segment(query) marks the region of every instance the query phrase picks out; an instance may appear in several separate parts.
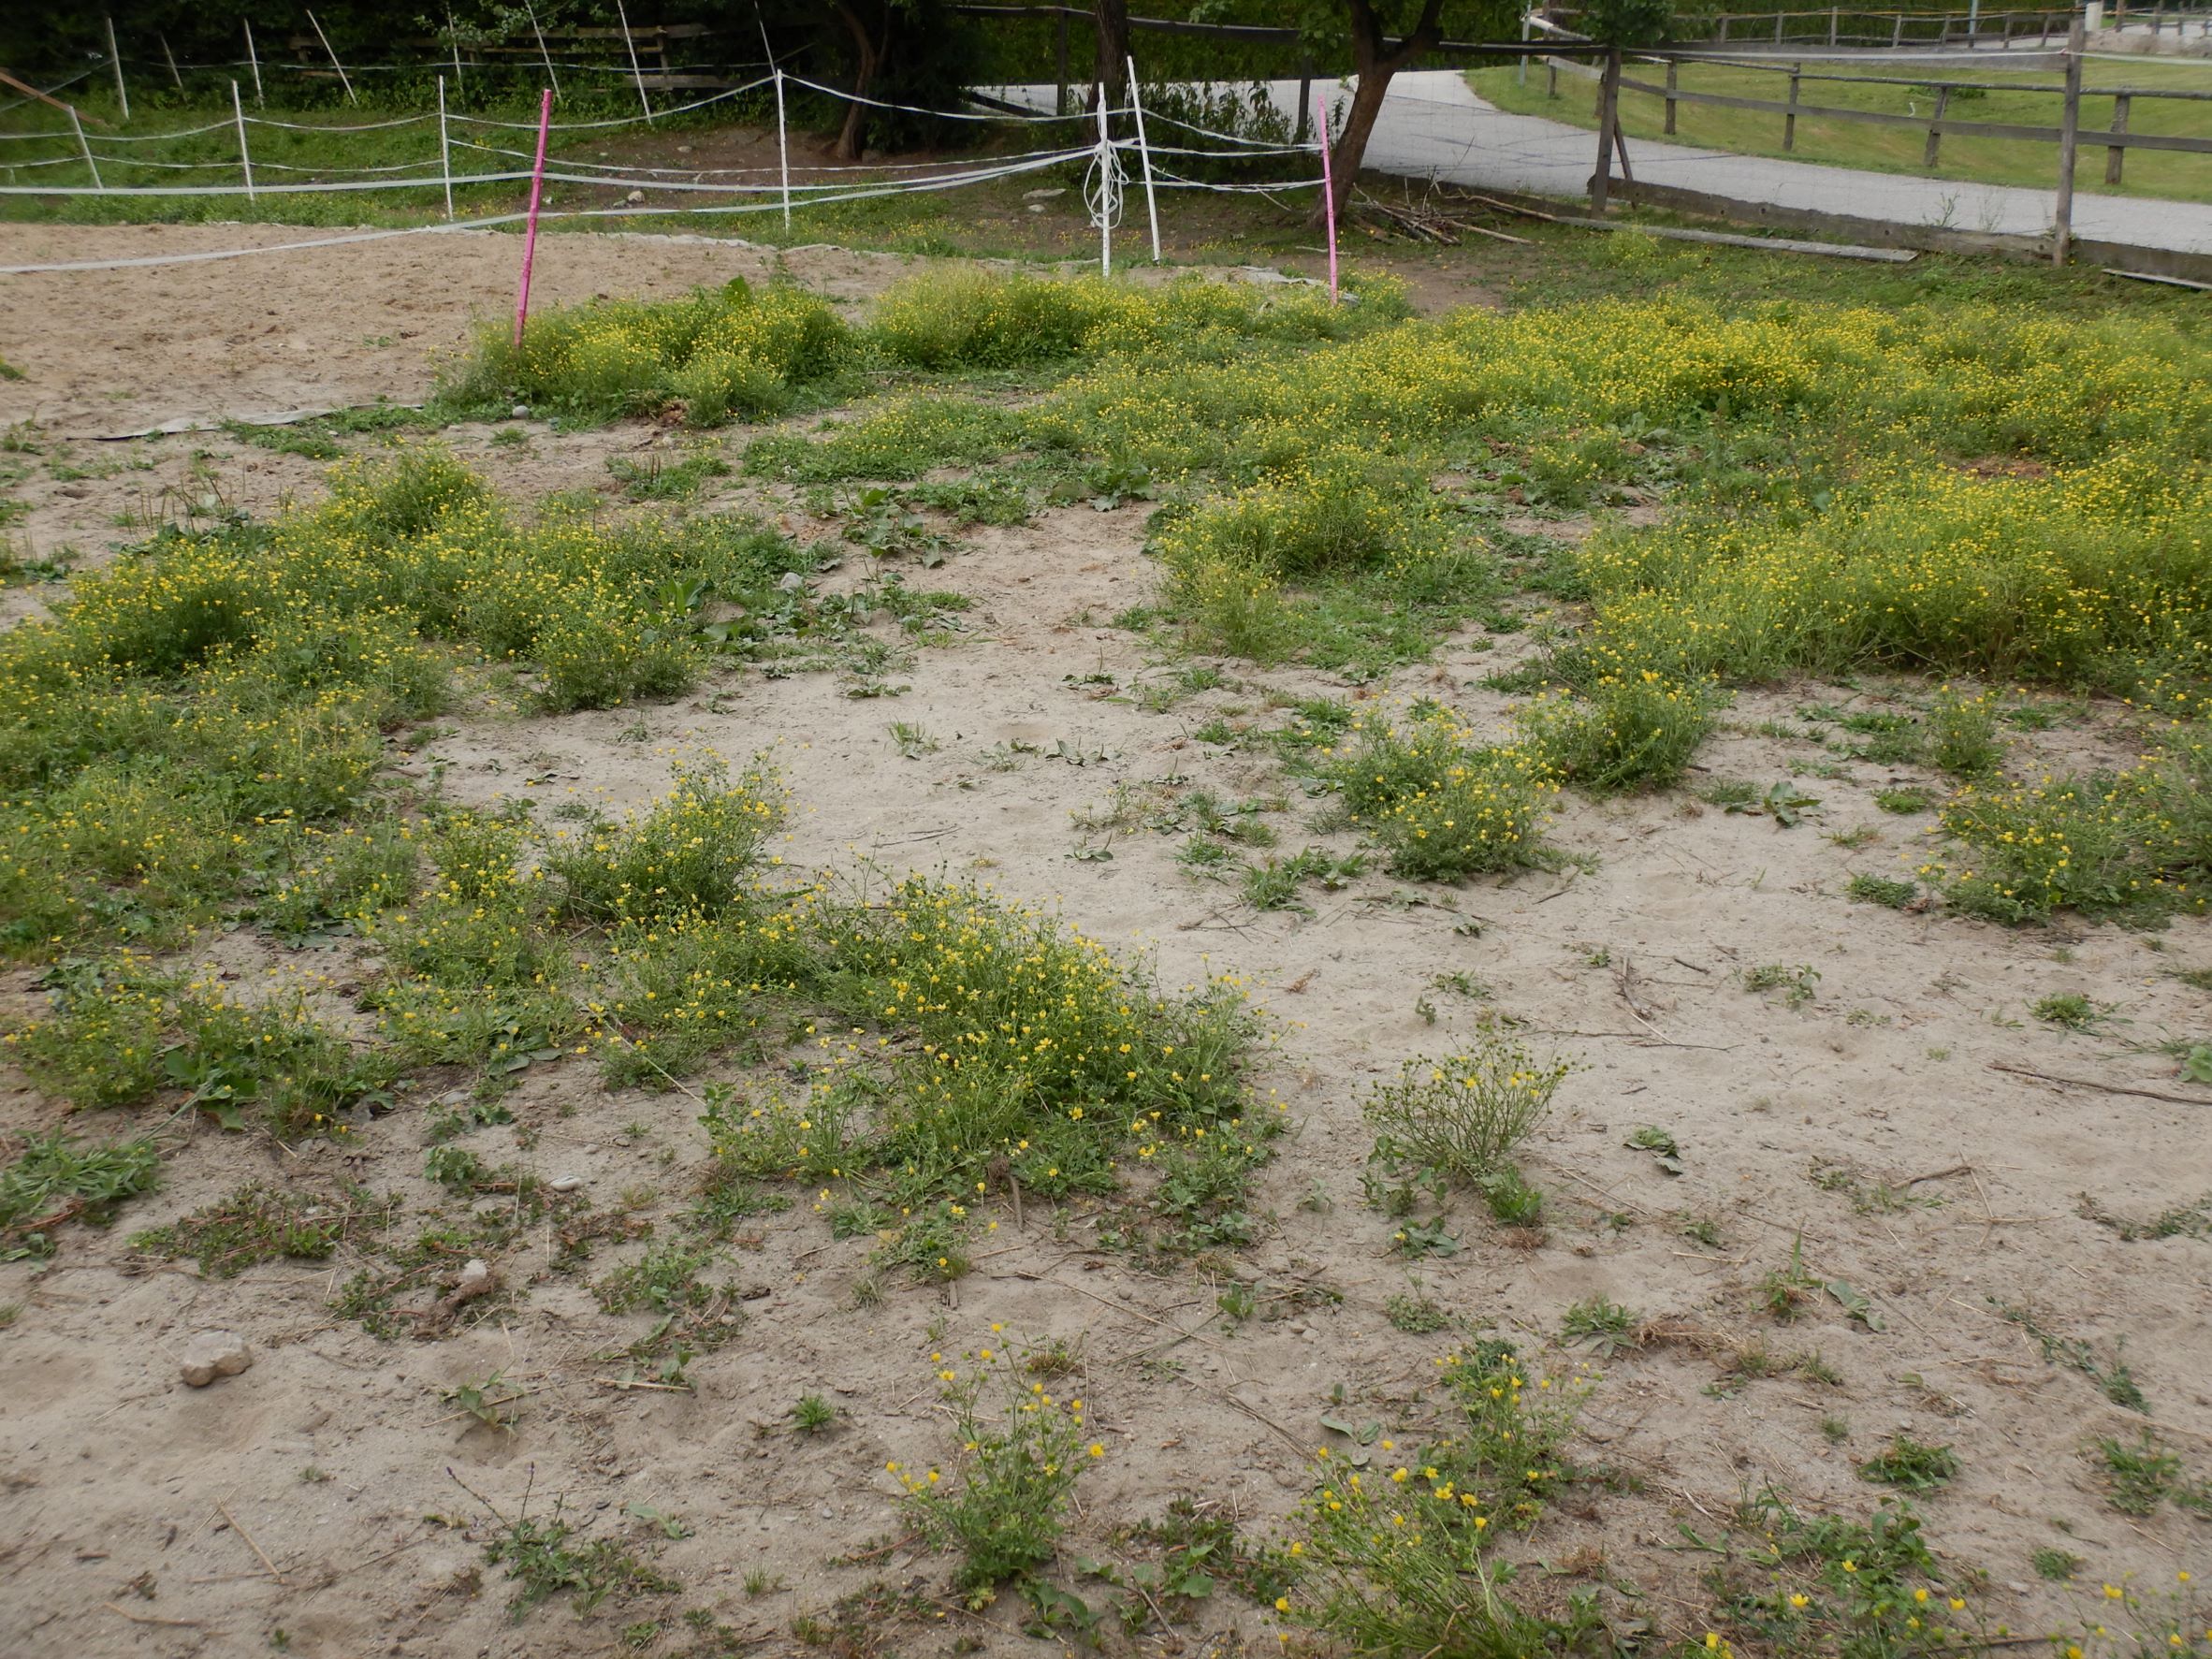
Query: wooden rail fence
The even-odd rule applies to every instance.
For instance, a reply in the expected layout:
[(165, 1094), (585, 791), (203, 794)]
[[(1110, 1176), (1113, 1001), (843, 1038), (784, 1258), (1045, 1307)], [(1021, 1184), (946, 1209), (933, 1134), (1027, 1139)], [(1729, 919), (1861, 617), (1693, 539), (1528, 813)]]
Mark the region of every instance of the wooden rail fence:
[[(2121, 183), (2124, 154), (2128, 149), (2212, 154), (2212, 138), (2130, 132), (2129, 125), (2133, 100), (2148, 98), (2212, 104), (2212, 92), (2144, 88), (2037, 88), (1982, 80), (1939, 80), (1825, 73), (1796, 64), (1770, 72), (1787, 74), (1787, 95), (1782, 100), (1681, 89), (1678, 76), (1680, 59), (1666, 58), (1664, 84), (1622, 74), (1616, 89), (1652, 95), (1664, 102), (1663, 132), (1676, 135), (1678, 104), (1774, 113), (1783, 117), (1783, 149), (1794, 151), (1797, 119), (1803, 117), (1920, 129), (1927, 135), (1923, 165), (1931, 169), (1939, 164), (1941, 139), (1946, 135), (2062, 144), (2071, 129), (2077, 143), (2107, 149), (2106, 183)], [(1910, 86), (1933, 92), (1936, 101), (1928, 115), (1868, 110), (1803, 102), (1799, 93), (1803, 80)], [(1958, 119), (1947, 113), (1951, 94), (1959, 90), (2044, 93), (2060, 100), (2060, 121), (2053, 125)], [(2115, 98), (2115, 116), (2110, 129), (2084, 128), (2079, 122), (2079, 102), (2083, 95)], [(1560, 69), (1597, 80), (1601, 71), (1547, 54), (1553, 87)], [(1735, 64), (1730, 68), (1766, 69), (1765, 65)]]

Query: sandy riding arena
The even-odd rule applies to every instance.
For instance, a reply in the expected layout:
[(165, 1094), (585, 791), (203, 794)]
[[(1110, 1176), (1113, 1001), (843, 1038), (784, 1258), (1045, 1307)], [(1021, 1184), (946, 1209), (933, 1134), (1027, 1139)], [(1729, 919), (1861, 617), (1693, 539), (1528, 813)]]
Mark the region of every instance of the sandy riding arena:
[[(2201, 345), (2165, 311), (2098, 317), (2099, 358), (2008, 289), (1788, 295), (1797, 272), (1709, 249), (1547, 240), (1559, 302), (1496, 277), (1494, 307), (1410, 306), (1375, 272), (1339, 308), (1308, 281), (1115, 279), (840, 249), (573, 233), (540, 241), (530, 344), (510, 351), (516, 237), (413, 235), (220, 261), (0, 277), (0, 1650), (22, 1659), (213, 1655), (1677, 1653), (2206, 1652), (2194, 1572), (2212, 1569), (2212, 948), (2189, 863), (2202, 579)], [(0, 265), (120, 260), (342, 235), (279, 227), (5, 226)], [(2035, 880), (1992, 874), (2033, 836), (2054, 849)]]

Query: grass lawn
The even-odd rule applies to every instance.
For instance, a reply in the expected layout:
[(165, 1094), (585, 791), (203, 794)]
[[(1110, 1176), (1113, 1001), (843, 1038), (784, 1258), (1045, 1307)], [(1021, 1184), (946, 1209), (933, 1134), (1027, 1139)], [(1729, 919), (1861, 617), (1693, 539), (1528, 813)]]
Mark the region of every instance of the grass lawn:
[[(1794, 149), (1783, 150), (1783, 118), (1780, 113), (1684, 104), (1679, 106), (1675, 141), (1740, 153), (1964, 181), (2037, 187), (2055, 186), (2056, 145), (2024, 140), (1943, 136), (1936, 167), (1924, 167), (1926, 131), (1799, 114)], [(2212, 201), (2212, 156), (2145, 150), (2128, 153), (2119, 185), (2105, 183), (2105, 148), (2084, 141), (2076, 167), (2077, 190)], [(2112, 126), (2116, 88), (2212, 92), (2212, 65), (2099, 59), (2087, 64), (2081, 119), (2084, 133)], [(1471, 71), (1467, 80), (1477, 95), (1506, 109), (1594, 127), (1595, 85), (1563, 72), (1557, 97), (1548, 96), (1543, 70), (1534, 65), (1524, 87), (1513, 66)], [(2055, 126), (2060, 118), (2058, 74), (2002, 75), (2018, 91), (1952, 93), (1946, 115), (1960, 120)], [(1815, 80), (1825, 66), (1811, 65), (1799, 90), (1801, 103), (1925, 117), (1932, 112), (1936, 94), (1928, 86)], [(1681, 91), (1784, 101), (1788, 76), (1766, 69), (1700, 64), (1681, 66)], [(2138, 97), (2130, 109), (2130, 132), (2212, 138), (2212, 103)], [(1653, 95), (1629, 90), (1623, 98), (1623, 129), (1632, 139), (1663, 138), (1664, 100)], [(1648, 64), (1628, 68), (1629, 79), (1662, 83), (1664, 66)], [(1977, 78), (1998, 80), (1993, 65)]]

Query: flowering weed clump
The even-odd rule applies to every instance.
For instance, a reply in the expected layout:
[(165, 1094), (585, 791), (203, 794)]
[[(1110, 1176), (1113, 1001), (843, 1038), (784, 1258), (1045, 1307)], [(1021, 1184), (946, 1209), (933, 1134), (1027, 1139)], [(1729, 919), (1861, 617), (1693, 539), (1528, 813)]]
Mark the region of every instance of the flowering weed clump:
[(2202, 909), (2212, 872), (2212, 733), (2203, 720), (2190, 720), (2170, 731), (2165, 748), (2135, 767), (2114, 774), (2045, 777), (2032, 783), (1999, 780), (1965, 785), (1944, 804), (1939, 827), (1957, 846), (1921, 865), (1920, 875), (1940, 886), (1952, 908), (2004, 924), (2042, 920), (2061, 908), (2092, 915), (2147, 919), (2175, 910)]
[(568, 913), (599, 921), (663, 921), (681, 916), (716, 917), (738, 908), (755, 893), (761, 847), (785, 815), (781, 781), (765, 763), (757, 761), (734, 781), (725, 762), (711, 758), (677, 764), (673, 793), (618, 825), (596, 823), (575, 837), (560, 834), (547, 863), (562, 885), (561, 907)]
[(1663, 787), (1680, 780), (1711, 725), (1712, 694), (1704, 685), (1671, 683), (1650, 669), (1601, 676), (1586, 689), (1570, 696), (1537, 699), (1521, 715), (1528, 744), (1555, 774), (1594, 793)]
[(1573, 1068), (1563, 1058), (1539, 1059), (1516, 1042), (1491, 1036), (1472, 1050), (1435, 1060), (1405, 1061), (1396, 1081), (1375, 1085), (1362, 1105), (1363, 1114), (1375, 1131), (1375, 1160), (1400, 1170), (1431, 1173), (1447, 1181), (1479, 1186), (1507, 1170), (1514, 1148), (1543, 1118), (1559, 1085)]
[(1456, 715), (1439, 705), (1418, 705), (1403, 721), (1371, 718), (1356, 719), (1346, 735), (1319, 749), (1323, 776), (1339, 790), (1351, 822), (1372, 836), (1386, 850), (1392, 873), (1414, 879), (1454, 880), (1538, 864), (1546, 857), (1541, 836), (1547, 797), (1559, 787), (1542, 757), (1524, 746), (1481, 746)]
[(1060, 1400), (1042, 1380), (1028, 1380), (1022, 1355), (985, 1348), (954, 1363), (939, 1361), (940, 1397), (953, 1418), (959, 1450), (951, 1464), (951, 1480), (935, 1465), (917, 1471), (894, 1461), (886, 1466), (901, 1484), (914, 1522), (933, 1547), (961, 1553), (956, 1581), (974, 1608), (986, 1604), (1000, 1582), (1030, 1573), (1053, 1560), (1080, 1475), (1087, 1463), (1104, 1456), (1103, 1443), (1086, 1438), (1082, 1399)]
[(998, 369), (1070, 357), (1165, 351), (1193, 357), (1230, 350), (1251, 340), (1309, 342), (1351, 334), (1404, 313), (1402, 301), (1387, 286), (1362, 289), (1360, 307), (1333, 307), (1317, 288), (1273, 293), (1251, 285), (1213, 282), (1190, 274), (1157, 288), (1139, 288), (1087, 275), (1054, 282), (974, 264), (946, 267), (911, 276), (887, 291), (874, 308), (867, 338), (891, 361), (926, 370)]
[(530, 319), (519, 345), (502, 325), (481, 330), (473, 353), (441, 385), (441, 397), (460, 408), (524, 403), (589, 420), (677, 407), (691, 426), (716, 426), (735, 416), (772, 414), (787, 407), (795, 390), (826, 380), (851, 357), (850, 330), (826, 300), (784, 284), (756, 294), (741, 278), (716, 289), (699, 289), (678, 299), (654, 302), (602, 301), (542, 311)]
[[(382, 905), (408, 878), (403, 832), (347, 825), (375, 803), (385, 732), (446, 706), (461, 676), (509, 663), (547, 709), (607, 706), (688, 686), (712, 652), (768, 650), (794, 606), (778, 580), (808, 561), (778, 534), (737, 520), (638, 518), (618, 527), (559, 512), (525, 528), (442, 449), (411, 446), (336, 469), (329, 502), (268, 524), (161, 537), (138, 556), (79, 578), (56, 614), (9, 631), (0, 648), (0, 950), (49, 956), (80, 940), (173, 941), (249, 885), (259, 890), (275, 927), (296, 933), (343, 923), (347, 909)], [(700, 609), (711, 598), (743, 609), (743, 620), (705, 628)]]
[(1436, 1439), (1411, 1449), (1383, 1439), (1375, 1463), (1358, 1468), (1325, 1458), (1317, 1489), (1302, 1506), (1302, 1535), (1290, 1548), (1303, 1574), (1295, 1593), (1277, 1601), (1278, 1611), (1343, 1643), (1355, 1653), (1501, 1655), (1565, 1651), (1594, 1627), (1594, 1612), (1578, 1606), (1564, 1623), (1523, 1609), (1505, 1593), (1516, 1577), (1516, 1565), (1496, 1548), (1500, 1534), (1535, 1526), (1551, 1492), (1568, 1474), (1562, 1456), (1588, 1386), (1579, 1378), (1535, 1378), (1506, 1343), (1485, 1342), (1436, 1361), (1445, 1423)]
[(165, 1090), (182, 1092), (183, 1105), (203, 1110), (228, 1128), (243, 1128), (246, 1108), (256, 1108), (277, 1133), (287, 1137), (342, 1130), (342, 1115), (371, 1099), (383, 1099), (398, 1070), (393, 1055), (374, 1051), (357, 1054), (346, 1039), (317, 1017), (301, 989), (280, 989), (257, 1000), (241, 998), (212, 975), (186, 980), (124, 958), (118, 963), (80, 965), (56, 977), (54, 1014), (9, 1034), (6, 1041), (37, 1086), (83, 1109), (144, 1105)]

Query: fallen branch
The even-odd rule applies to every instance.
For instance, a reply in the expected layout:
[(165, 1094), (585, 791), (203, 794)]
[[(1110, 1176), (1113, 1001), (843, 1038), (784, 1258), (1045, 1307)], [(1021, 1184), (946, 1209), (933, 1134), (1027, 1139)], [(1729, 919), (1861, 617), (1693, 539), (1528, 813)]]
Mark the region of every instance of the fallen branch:
[(214, 1506), (231, 1527), (249, 1547), (278, 1583), (286, 1588), (291, 1588), (290, 1582), (267, 1553), (235, 1518), (223, 1500), (217, 1499)]
[(205, 1631), (207, 1627), (203, 1621), (188, 1619), (174, 1619), (137, 1613), (110, 1602), (103, 1602), (102, 1607), (136, 1624), (167, 1628), (185, 1628)]
[(1991, 1061), (1988, 1068), (2002, 1072), (2026, 1077), (2054, 1085), (2079, 1087), (2114, 1095), (2130, 1096), (2195, 1106), (2212, 1106), (2212, 1100), (2203, 1097), (2190, 1097), (2156, 1090), (2103, 1083), (2099, 1081), (2054, 1075), (2001, 1061)]

